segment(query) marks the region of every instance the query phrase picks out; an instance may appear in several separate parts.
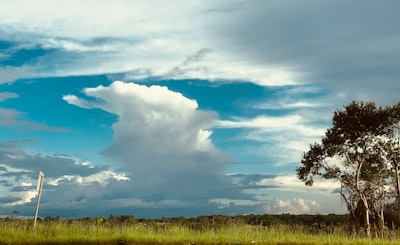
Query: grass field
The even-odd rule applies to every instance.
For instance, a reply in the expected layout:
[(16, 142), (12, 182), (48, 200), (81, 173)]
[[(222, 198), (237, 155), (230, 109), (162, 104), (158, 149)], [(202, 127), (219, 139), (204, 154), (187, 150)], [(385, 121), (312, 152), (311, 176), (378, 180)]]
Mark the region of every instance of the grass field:
[(182, 225), (165, 223), (150, 223), (142, 222), (120, 223), (108, 223), (101, 220), (93, 221), (71, 220), (45, 221), (39, 222), (35, 230), (31, 220), (2, 220), (0, 224), (0, 244), (105, 244), (282, 244), (400, 244), (400, 239), (391, 239), (389, 235), (384, 239), (369, 239), (358, 236), (342, 235), (347, 232), (338, 227), (328, 232), (320, 231), (313, 232), (308, 228), (301, 226), (280, 225), (264, 226), (241, 224), (213, 225), (205, 226)]

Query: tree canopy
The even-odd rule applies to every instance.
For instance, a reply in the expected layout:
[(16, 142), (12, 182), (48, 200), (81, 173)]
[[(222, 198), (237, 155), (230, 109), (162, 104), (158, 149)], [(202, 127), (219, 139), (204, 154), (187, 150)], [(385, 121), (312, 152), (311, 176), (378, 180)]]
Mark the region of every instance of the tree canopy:
[[(303, 154), (301, 165), (296, 169), (298, 178), (309, 186), (313, 185), (314, 178), (331, 179), (339, 181), (341, 185), (339, 192), (345, 202), (350, 213), (356, 222), (365, 227), (369, 236), (371, 223), (383, 228), (384, 224), (384, 207), (387, 202), (395, 200), (398, 204), (400, 195), (399, 178), (399, 137), (400, 103), (392, 106), (382, 107), (377, 107), (374, 102), (359, 102), (353, 101), (342, 109), (338, 109), (334, 113), (332, 122), (333, 126), (327, 130), (320, 143), (311, 144), (309, 150)], [(400, 205), (396, 206), (398, 210)]]

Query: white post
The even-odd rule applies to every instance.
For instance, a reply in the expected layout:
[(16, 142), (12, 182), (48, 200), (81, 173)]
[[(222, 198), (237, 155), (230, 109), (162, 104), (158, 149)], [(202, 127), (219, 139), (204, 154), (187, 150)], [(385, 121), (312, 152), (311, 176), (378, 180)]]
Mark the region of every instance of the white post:
[(42, 189), (44, 177), (44, 174), (41, 170), (39, 173), (37, 188), (37, 202), (35, 215), (34, 222), (34, 229), (36, 226), (37, 218), (38, 214), (40, 201)]

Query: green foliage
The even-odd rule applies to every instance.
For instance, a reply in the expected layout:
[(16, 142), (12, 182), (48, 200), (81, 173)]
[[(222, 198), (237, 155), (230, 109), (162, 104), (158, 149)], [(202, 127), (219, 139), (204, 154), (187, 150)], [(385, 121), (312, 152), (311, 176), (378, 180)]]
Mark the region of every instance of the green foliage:
[[(309, 186), (313, 185), (315, 175), (324, 179), (333, 179), (339, 181), (342, 187), (339, 191), (355, 221), (364, 224), (369, 230), (369, 216), (372, 215), (372, 220), (375, 225), (383, 227), (383, 203), (388, 200), (399, 199), (400, 192), (399, 179), (399, 156), (400, 150), (398, 130), (398, 124), (400, 120), (400, 104), (386, 107), (378, 107), (372, 102), (359, 102), (353, 101), (343, 109), (335, 111), (333, 117), (333, 127), (327, 130), (320, 143), (310, 144), (310, 150), (304, 153), (300, 166), (296, 169), (298, 178)], [(400, 210), (400, 201), (397, 209)], [(364, 218), (356, 217), (360, 215)]]

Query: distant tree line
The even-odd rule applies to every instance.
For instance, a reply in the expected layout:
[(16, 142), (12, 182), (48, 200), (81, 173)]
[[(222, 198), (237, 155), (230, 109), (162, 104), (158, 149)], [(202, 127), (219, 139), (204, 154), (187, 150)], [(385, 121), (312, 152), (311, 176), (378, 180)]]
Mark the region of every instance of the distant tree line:
[[(285, 225), (312, 226), (320, 225), (321, 226), (329, 226), (349, 225), (351, 220), (349, 215), (345, 214), (332, 214), (326, 215), (318, 214), (314, 215), (306, 214), (299, 215), (289, 214), (262, 214), (232, 215), (207, 215), (195, 217), (165, 217), (153, 219), (136, 218), (132, 215), (120, 215), (116, 216), (111, 214), (108, 218), (100, 217), (89, 217), (69, 219), (63, 219), (59, 216), (53, 217), (48, 216), (44, 218), (38, 218), (38, 221), (42, 223), (50, 222), (81, 222), (106, 226), (130, 225), (139, 223), (148, 224), (168, 224), (194, 227), (196, 226), (210, 226), (241, 225), (247, 224), (248, 225), (262, 226)], [(12, 218), (2, 218), (0, 221), (16, 221)]]

